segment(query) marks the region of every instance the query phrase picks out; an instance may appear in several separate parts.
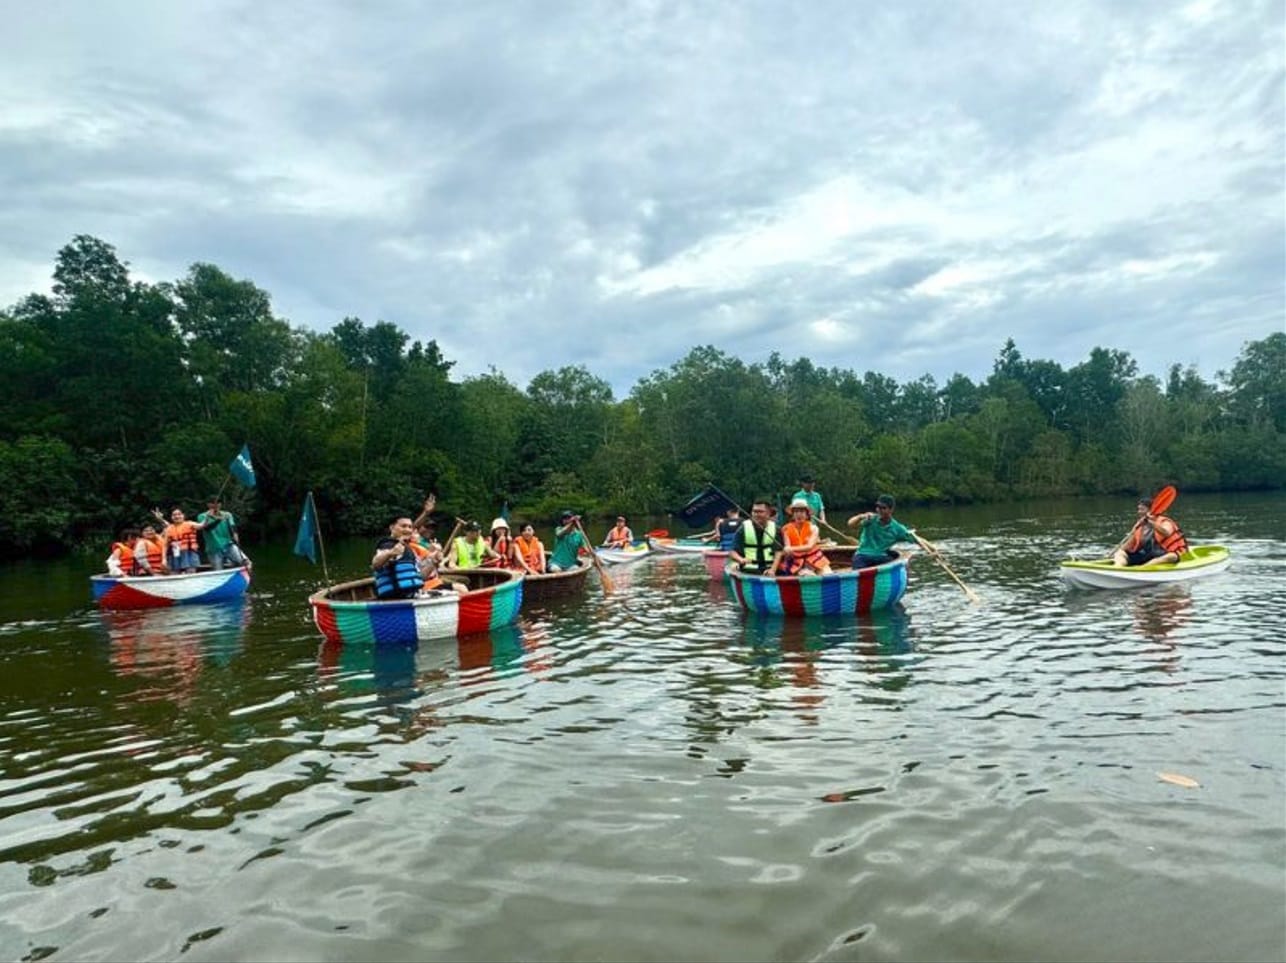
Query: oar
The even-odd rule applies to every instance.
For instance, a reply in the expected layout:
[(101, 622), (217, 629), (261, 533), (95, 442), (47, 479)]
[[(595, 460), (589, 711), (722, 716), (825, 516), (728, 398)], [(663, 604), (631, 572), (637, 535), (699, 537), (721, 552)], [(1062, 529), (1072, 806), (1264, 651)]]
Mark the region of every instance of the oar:
[(1127, 534), (1109, 554), (1109, 560), (1127, 544), (1144, 520), (1150, 515), (1155, 515), (1165, 511), (1174, 501), (1177, 496), (1177, 489), (1172, 485), (1167, 485), (1153, 497), (1146, 515), (1138, 519)]
[(912, 535), (917, 543), (933, 558), (962, 589), (972, 604), (981, 604), (981, 598), (961, 580), (947, 564), (938, 548), (919, 536), (917, 532), (911, 531)]
[[(849, 534), (837, 529), (826, 522), (818, 520), (818, 524), (823, 526), (842, 538), (847, 539), (851, 539), (854, 537)], [(856, 546), (860, 543), (854, 539), (851, 543), (846, 541), (842, 544)]]
[(614, 593), (615, 587), (595, 549), (591, 544), (578, 518), (576, 526), (590, 550), (590, 554), (594, 564), (600, 576), (600, 580), (606, 596)]

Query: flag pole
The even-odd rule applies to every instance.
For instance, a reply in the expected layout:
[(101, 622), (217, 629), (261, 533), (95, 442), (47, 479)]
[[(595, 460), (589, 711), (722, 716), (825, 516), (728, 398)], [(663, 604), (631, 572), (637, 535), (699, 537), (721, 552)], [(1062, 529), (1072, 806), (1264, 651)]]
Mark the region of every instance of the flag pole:
[(318, 514), (312, 492), (310, 489), (307, 494), (307, 498), (312, 510), (313, 517), (316, 523), (315, 527), (316, 531), (316, 535), (321, 552), (323, 568), (323, 572), (326, 583), (330, 585), (330, 577), (329, 577), (323, 538), (321, 533), (319, 513)]

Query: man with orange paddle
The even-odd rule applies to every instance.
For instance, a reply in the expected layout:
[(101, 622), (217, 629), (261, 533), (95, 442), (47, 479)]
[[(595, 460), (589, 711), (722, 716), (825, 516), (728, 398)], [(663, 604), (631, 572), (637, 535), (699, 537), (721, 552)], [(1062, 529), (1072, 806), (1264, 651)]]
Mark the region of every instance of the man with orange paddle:
[(1162, 489), (1151, 499), (1143, 498), (1139, 500), (1137, 509), (1139, 517), (1131, 531), (1114, 552), (1112, 558), (1113, 564), (1118, 567), (1173, 563), (1177, 563), (1188, 547), (1183, 532), (1172, 519), (1162, 514), (1173, 502), (1178, 491), (1171, 485)]

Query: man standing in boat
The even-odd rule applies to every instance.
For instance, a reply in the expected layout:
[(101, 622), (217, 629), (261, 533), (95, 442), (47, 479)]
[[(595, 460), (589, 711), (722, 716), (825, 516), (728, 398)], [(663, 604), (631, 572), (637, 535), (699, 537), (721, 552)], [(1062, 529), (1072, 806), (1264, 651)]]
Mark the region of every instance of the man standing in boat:
[(738, 528), (730, 555), (731, 561), (737, 564), (745, 575), (765, 575), (772, 569), (775, 557), (782, 548), (781, 533), (770, 517), (771, 509), (769, 502), (763, 498), (753, 501), (750, 520)]
[(814, 476), (809, 473), (803, 473), (800, 477), (801, 489), (792, 496), (791, 502), (802, 499), (808, 503), (811, 517), (821, 523), (826, 523), (826, 518), (824, 504), (821, 493), (816, 490), (816, 484)]
[(240, 547), (239, 534), (235, 517), (231, 512), (222, 511), (220, 497), (216, 494), (208, 499), (206, 511), (198, 515), (196, 523), (202, 527), (207, 559), (214, 570), (221, 570), (227, 566), (237, 567), (250, 564)]

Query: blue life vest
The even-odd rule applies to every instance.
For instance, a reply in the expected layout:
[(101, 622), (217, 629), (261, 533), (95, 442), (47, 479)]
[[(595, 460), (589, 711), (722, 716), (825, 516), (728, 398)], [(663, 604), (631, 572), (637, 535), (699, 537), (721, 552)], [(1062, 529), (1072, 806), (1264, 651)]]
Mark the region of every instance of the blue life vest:
[(373, 570), (377, 598), (404, 598), (413, 595), (420, 590), (424, 583), (418, 569), (416, 556), (413, 551), (408, 550), (399, 557), (390, 561), (382, 567)]
[(745, 522), (742, 518), (732, 519), (726, 518), (719, 521), (718, 528), (720, 539), (719, 548), (723, 551), (731, 551), (735, 546), (737, 532)]

